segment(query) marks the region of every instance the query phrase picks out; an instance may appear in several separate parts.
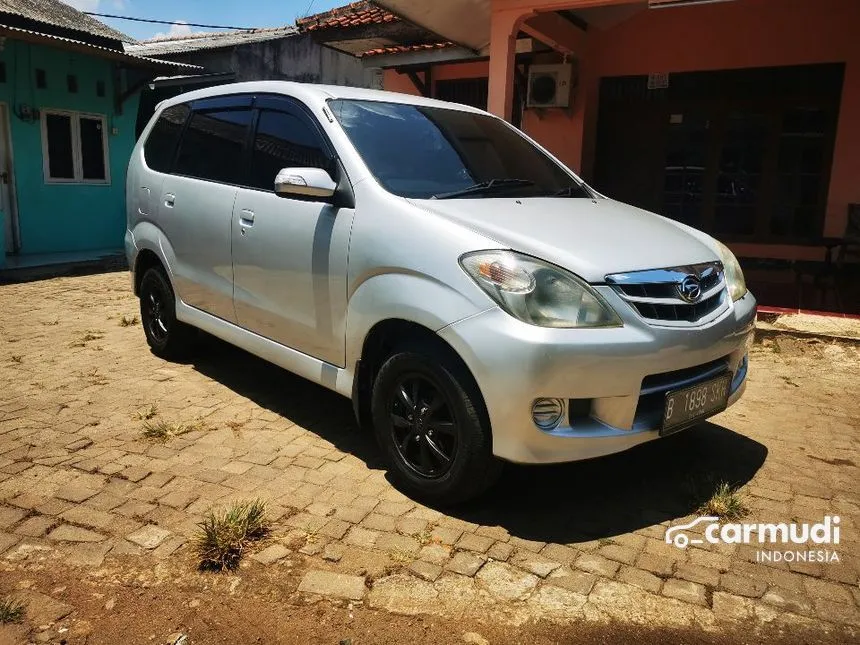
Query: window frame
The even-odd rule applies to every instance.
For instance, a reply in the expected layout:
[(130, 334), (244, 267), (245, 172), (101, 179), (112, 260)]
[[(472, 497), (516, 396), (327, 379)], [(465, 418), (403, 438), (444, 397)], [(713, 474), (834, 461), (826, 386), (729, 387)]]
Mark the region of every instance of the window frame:
[[(193, 180), (237, 187), (243, 189), (274, 194), (274, 184), (270, 190), (250, 185), (251, 157), (258, 127), (260, 114), (263, 110), (287, 113), (306, 123), (319, 138), (324, 152), (328, 157), (331, 168), (326, 170), (331, 174), (340, 164), (340, 157), (320, 121), (306, 104), (295, 97), (285, 94), (264, 92), (256, 93), (221, 94), (165, 106), (158, 114), (158, 119), (165, 110), (182, 105), (188, 107), (189, 111), (179, 133), (178, 138), (168, 170), (162, 171), (151, 168), (143, 155), (143, 163), (150, 172)], [(239, 110), (249, 109), (252, 113), (240, 160), (241, 168), (240, 179), (235, 182), (222, 182), (210, 179), (203, 179), (176, 172), (176, 164), (181, 147), (194, 115), (199, 112)], [(152, 133), (151, 128), (144, 143), (144, 148)]]
[(327, 158), (329, 167), (323, 169), (331, 175), (338, 159), (338, 155), (317, 119), (297, 100), (285, 95), (256, 95), (253, 106), (254, 114), (250, 135), (246, 144), (245, 167), (245, 183), (240, 186), (245, 189), (274, 194), (274, 177), (271, 189), (250, 185), (254, 150), (261, 113), (266, 112), (283, 113), (292, 116), (305, 125), (316, 135), (321, 145), (321, 149)]
[[(111, 175), (107, 123), (107, 116), (103, 114), (69, 110), (49, 108), (40, 110), (43, 165), (43, 178), (45, 184), (77, 184), (110, 186), (111, 182)], [(71, 133), (71, 141), (74, 178), (62, 178), (52, 177), (50, 173), (50, 158), (48, 137), (47, 118), (50, 115), (70, 117)], [(102, 128), (102, 149), (105, 172), (105, 179), (87, 179), (83, 177), (83, 152), (81, 142), (81, 132), (80, 123), (82, 118), (100, 121)]]

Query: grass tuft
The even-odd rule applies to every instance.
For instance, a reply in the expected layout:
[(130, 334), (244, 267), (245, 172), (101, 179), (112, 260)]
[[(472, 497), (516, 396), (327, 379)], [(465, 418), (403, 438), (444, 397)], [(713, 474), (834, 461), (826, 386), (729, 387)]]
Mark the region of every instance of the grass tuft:
[(173, 423), (162, 420), (152, 420), (144, 422), (143, 436), (148, 439), (159, 441), (166, 441), (172, 437), (183, 435), (190, 431), (190, 428), (180, 423)]
[(71, 343), (69, 347), (86, 347), (89, 342), (103, 339), (104, 335), (101, 331), (90, 329), (84, 332), (79, 338)]
[(210, 510), (202, 522), (198, 524), (199, 530), (195, 538), (195, 542), (201, 568), (220, 571), (234, 569), (238, 564), (248, 544), (264, 537), (269, 531), (269, 525), (266, 516), (266, 504), (258, 499), (237, 503), (218, 511)]
[(148, 421), (154, 419), (158, 413), (158, 409), (156, 404), (150, 404), (149, 406), (140, 410), (136, 412), (136, 416), (139, 420), (144, 421)]
[(100, 372), (98, 368), (94, 368), (83, 374), (83, 377), (92, 385), (99, 386), (103, 386), (108, 384), (108, 379), (102, 374)]
[(742, 495), (736, 488), (731, 486), (726, 482), (722, 482), (707, 501), (699, 508), (699, 513), (706, 515), (715, 516), (723, 520), (733, 521), (741, 518), (745, 516), (749, 513), (749, 509)]
[(0, 624), (14, 623), (18, 623), (22, 621), (25, 613), (25, 606), (21, 602), (11, 598), (8, 598), (0, 600)]
[(119, 327), (128, 327), (137, 325), (140, 321), (137, 315), (129, 316), (123, 315), (119, 321)]

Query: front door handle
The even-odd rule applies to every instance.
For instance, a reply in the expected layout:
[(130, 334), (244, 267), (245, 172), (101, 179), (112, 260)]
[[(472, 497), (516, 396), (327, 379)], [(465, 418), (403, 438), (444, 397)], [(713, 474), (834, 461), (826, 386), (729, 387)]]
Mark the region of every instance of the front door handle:
[(175, 195), (169, 193), (164, 195), (164, 205), (168, 208), (173, 208), (175, 204)]

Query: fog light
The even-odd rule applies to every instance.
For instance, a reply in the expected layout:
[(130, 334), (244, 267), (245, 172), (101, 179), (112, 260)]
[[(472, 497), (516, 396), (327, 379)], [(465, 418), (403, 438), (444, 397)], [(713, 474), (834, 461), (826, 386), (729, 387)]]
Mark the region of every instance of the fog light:
[(537, 426), (543, 430), (550, 430), (555, 428), (560, 422), (564, 414), (565, 407), (563, 400), (554, 398), (541, 398), (535, 400), (532, 407), (532, 414), (534, 422)]

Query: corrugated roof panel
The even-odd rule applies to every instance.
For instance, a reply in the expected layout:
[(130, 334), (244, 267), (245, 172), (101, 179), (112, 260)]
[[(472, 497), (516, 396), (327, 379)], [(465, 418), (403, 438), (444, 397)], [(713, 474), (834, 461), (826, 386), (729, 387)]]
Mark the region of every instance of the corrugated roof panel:
[(143, 41), (139, 44), (125, 47), (127, 52), (140, 55), (155, 56), (229, 47), (251, 43), (290, 37), (298, 33), (295, 27), (289, 26), (229, 32), (208, 32), (170, 38), (165, 38)]
[(67, 4), (58, 0), (0, 0), (0, 12), (22, 17), (30, 20), (105, 38), (126, 42), (137, 42), (123, 33), (108, 26), (96, 19), (81, 12)]

